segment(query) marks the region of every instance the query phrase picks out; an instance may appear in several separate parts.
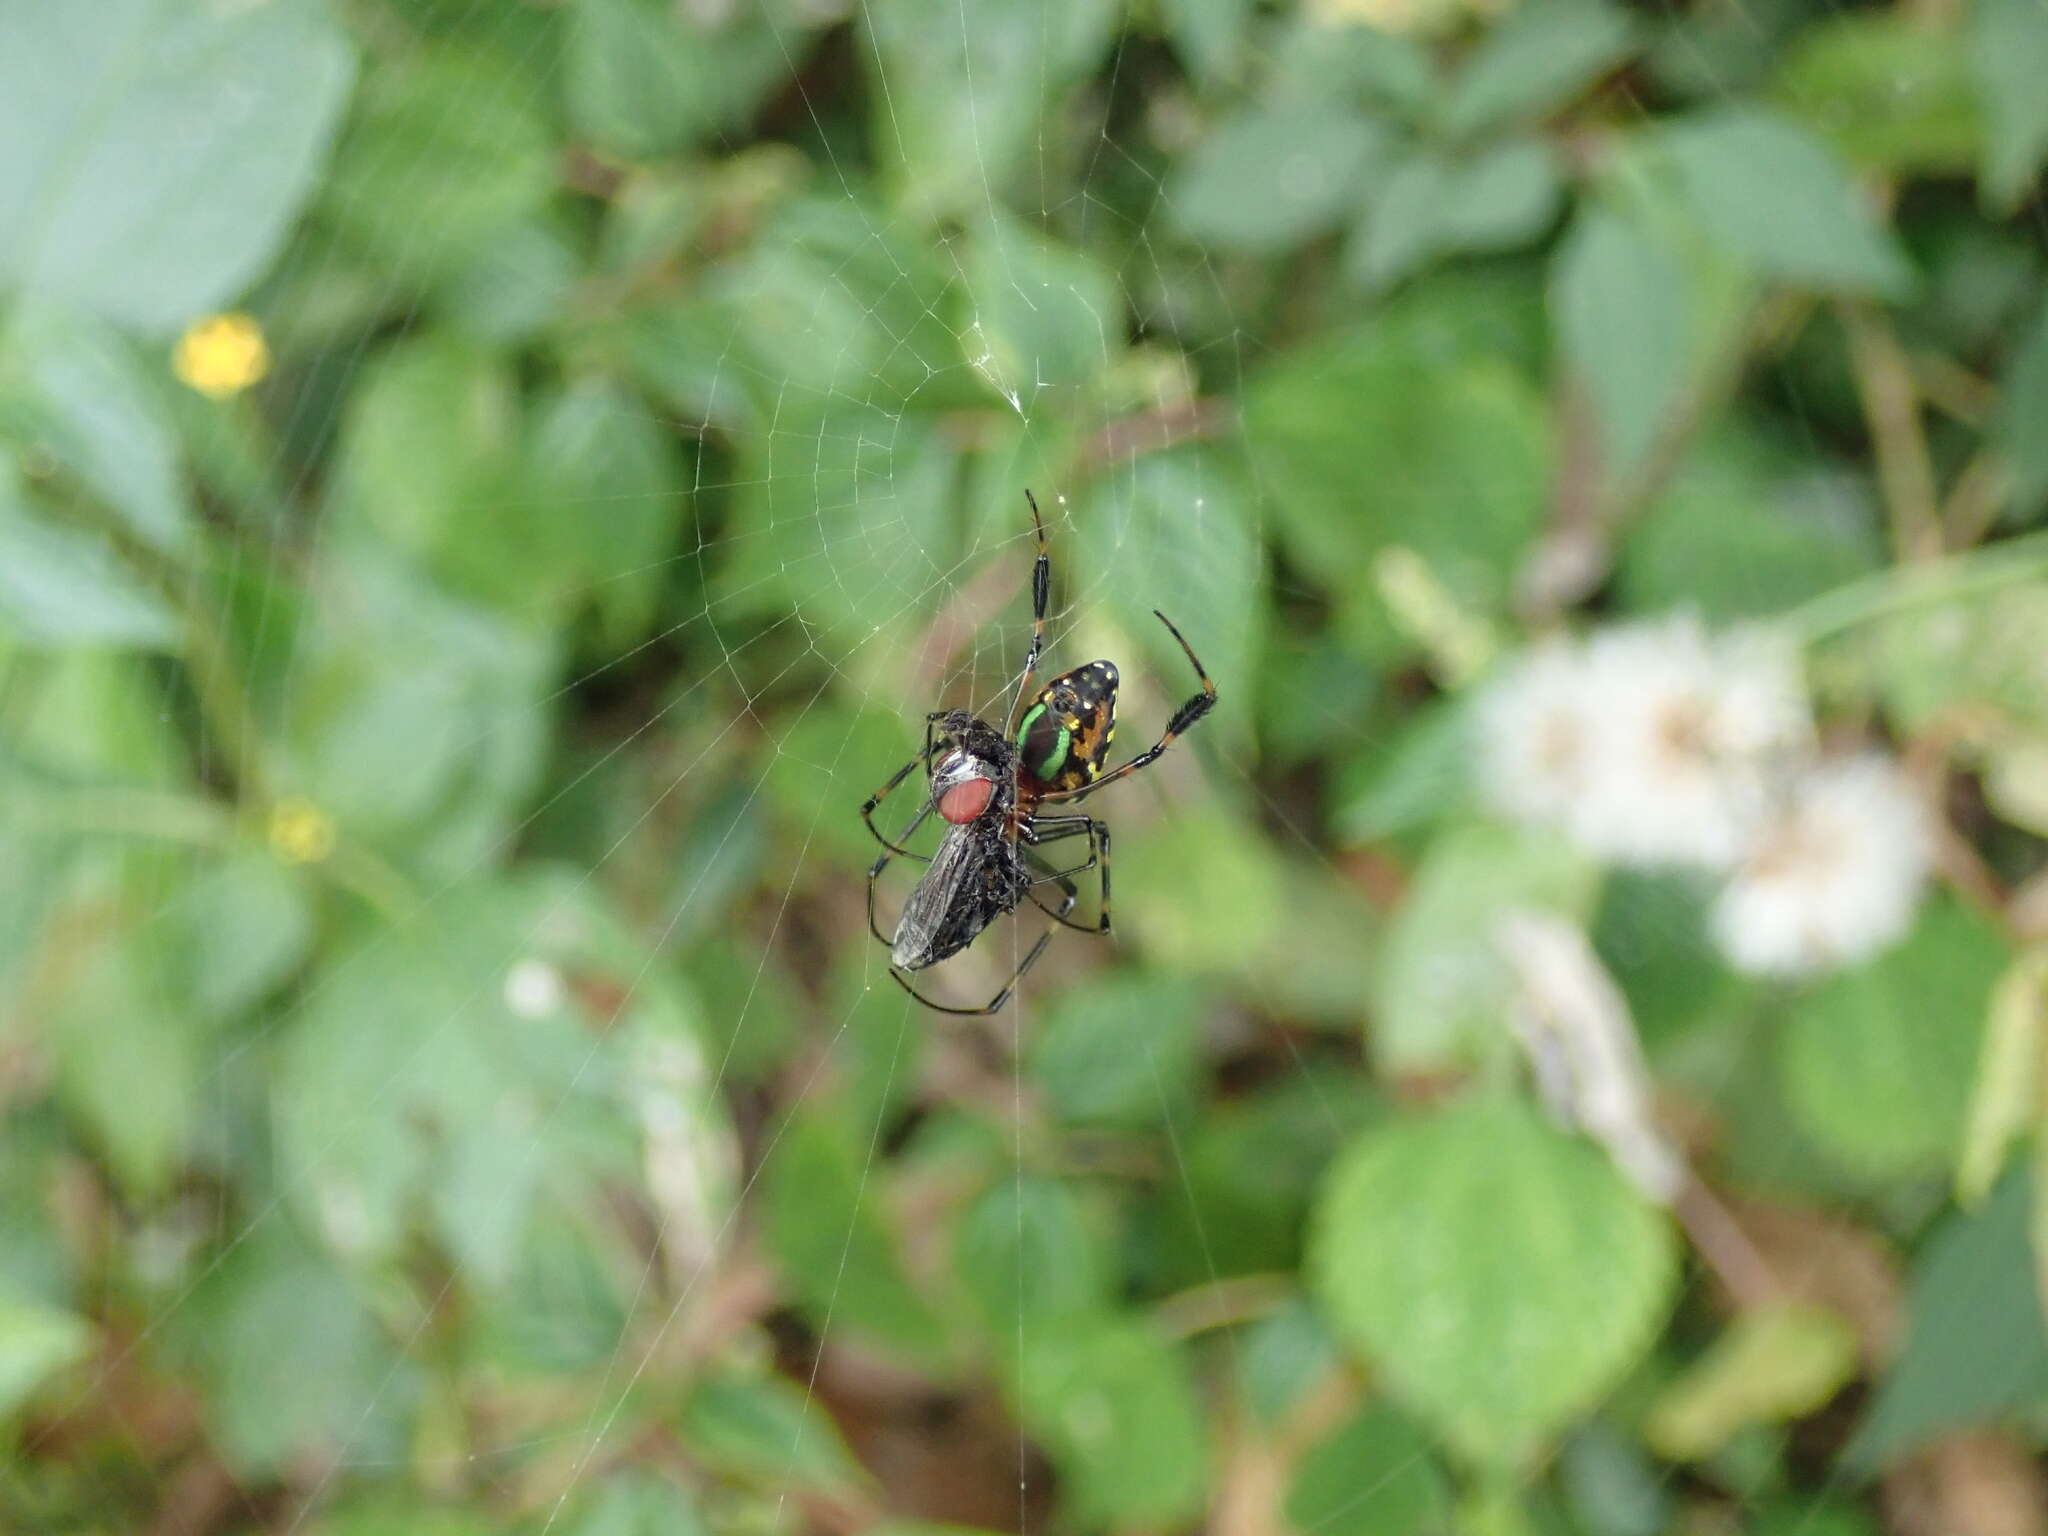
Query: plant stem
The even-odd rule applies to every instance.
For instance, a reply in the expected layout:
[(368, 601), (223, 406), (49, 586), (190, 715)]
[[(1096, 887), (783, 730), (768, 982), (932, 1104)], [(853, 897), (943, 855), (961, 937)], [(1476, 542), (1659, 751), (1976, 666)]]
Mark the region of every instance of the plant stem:
[(2032, 580), (2048, 579), (2048, 530), (2005, 541), (1984, 549), (1906, 567), (1887, 569), (1825, 593), (1790, 611), (1780, 622), (1803, 645), (1809, 646), (1864, 623), (1916, 608), (1986, 593)]
[(193, 687), (204, 728), (215, 739), (217, 759), (240, 796), (267, 806), (260, 735), (225, 639), (202, 603), (193, 600), (194, 576), (159, 550), (138, 539), (95, 504), (88, 504), (90, 517), (124, 563), (139, 576), (178, 614), (182, 633), (182, 660)]
[(1835, 308), (1847, 332), (1856, 384), (1873, 445), (1892, 532), (1893, 553), (1902, 561), (1926, 561), (1938, 557), (1943, 549), (1938, 490), (1920, 414), (1919, 398), (1909, 361), (1889, 322), (1869, 306), (1844, 302)]
[(9, 792), (18, 802), (32, 809), (38, 821), (97, 834), (131, 835), (212, 848), (228, 848), (236, 839), (233, 814), (228, 807), (198, 796), (142, 789), (62, 789), (17, 786)]
[(1298, 1293), (1293, 1275), (1270, 1273), (1235, 1276), (1221, 1279), (1177, 1293), (1162, 1300), (1156, 1308), (1157, 1320), (1171, 1337), (1186, 1338), (1202, 1332), (1254, 1320), (1277, 1310)]

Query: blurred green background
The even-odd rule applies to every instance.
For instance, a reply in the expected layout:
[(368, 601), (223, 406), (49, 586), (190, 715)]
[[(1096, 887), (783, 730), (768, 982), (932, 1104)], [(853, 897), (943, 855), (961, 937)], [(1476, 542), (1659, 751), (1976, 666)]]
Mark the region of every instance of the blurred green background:
[[(0, 1529), (25, 1532), (638, 1533), (937, 1531), (2027, 1536), (2047, 1531), (2048, 1357), (2038, 1286), (2048, 1209), (2026, 1167), (2048, 1108), (2048, 212), (2048, 8), (2039, 0), (1585, 4), (1548, 0), (332, 0), (0, 0)], [(1836, 969), (1792, 980), (1740, 974), (1709, 943), (1709, 882), (1599, 858), (1485, 809), (1469, 706), (1529, 640), (1678, 613), (1790, 637), (1827, 744), (1883, 743), (1942, 824), (1910, 933)], [(1154, 770), (1090, 803), (1116, 830), (1116, 939), (1061, 935), (1005, 1013), (957, 1021), (910, 1003), (866, 930), (862, 798), (917, 749), (928, 709), (999, 706), (1029, 637), (1029, 485), (1046, 509), (1054, 561), (1050, 670), (1116, 657), (1127, 751), (1143, 748), (1194, 683), (1151, 608), (1174, 617), (1219, 683), (1221, 707)], [(1692, 1170), (1679, 1193), (1630, 1175), (1623, 1135), (1561, 1125), (1512, 1029), (1530, 1001), (1498, 926), (1526, 910), (1628, 1005), (1648, 1073), (1615, 1078), (1629, 1122)], [(1005, 924), (921, 984), (954, 1004), (989, 997), (1037, 931)], [(885, 924), (914, 876), (884, 876)]]

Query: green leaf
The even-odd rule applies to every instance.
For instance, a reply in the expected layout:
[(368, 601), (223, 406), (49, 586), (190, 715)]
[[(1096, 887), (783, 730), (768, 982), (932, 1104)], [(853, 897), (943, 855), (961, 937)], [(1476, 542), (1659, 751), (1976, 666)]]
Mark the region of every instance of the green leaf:
[(1209, 84), (1232, 80), (1239, 74), (1244, 43), (1252, 21), (1253, 6), (1249, 0), (1162, 0), (1160, 20), (1166, 36), (1192, 76)]
[(79, 480), (138, 540), (168, 554), (182, 553), (192, 535), (192, 514), (181, 478), (174, 427), (133, 351), (107, 326), (84, 313), (33, 307), (16, 314), (6, 334), (6, 373), (18, 376), (29, 433), (37, 447)]
[(1407, 119), (1425, 116), (1440, 89), (1430, 50), (1424, 42), (1361, 21), (1303, 12), (1284, 28), (1274, 52), (1271, 93), (1278, 100), (1321, 98), (1395, 109)]
[(1954, 29), (1905, 12), (1873, 12), (1837, 15), (1800, 30), (1779, 72), (1774, 95), (1785, 110), (1808, 121), (1852, 162), (1899, 172), (1967, 174), (1977, 160), (1982, 137), (1978, 109), (1962, 39)]
[(649, 1471), (629, 1469), (614, 1475), (578, 1499), (575, 1513), (563, 1522), (564, 1536), (710, 1536), (710, 1531), (692, 1495), (665, 1476)]
[(100, 646), (147, 649), (171, 648), (179, 633), (178, 621), (163, 601), (124, 567), (106, 540), (65, 525), (31, 508), (20, 489), (12, 464), (0, 455), (0, 634), (31, 647)]
[(1278, 1427), (1340, 1363), (1336, 1345), (1318, 1312), (1298, 1295), (1246, 1325), (1237, 1333), (1233, 1348), (1238, 1386), (1257, 1427), (1267, 1429)]
[(1081, 0), (1049, 10), (1025, 0), (961, 0), (941, 26), (921, 0), (874, 0), (860, 12), (872, 47), (875, 112), (873, 139), (889, 166), (898, 204), (921, 220), (988, 209), (990, 198), (1010, 186), (1051, 104), (1096, 67), (1114, 37), (1119, 11), (1105, 0)]
[(1864, 481), (1816, 469), (1811, 459), (1745, 430), (1733, 427), (1706, 437), (1694, 447), (1662, 493), (1623, 538), (1616, 564), (1616, 586), (1624, 606), (1636, 614), (1691, 607), (1714, 621), (1772, 617), (1883, 566), (1885, 554), (1878, 513)]
[[(78, 784), (118, 784), (138, 789), (160, 789), (181, 796), (191, 783), (189, 750), (166, 721), (162, 686), (145, 659), (100, 651), (67, 651), (35, 657), (36, 695), (10, 719), (10, 737), (22, 757), (13, 767), (28, 766)], [(30, 798), (0, 795), (0, 802), (23, 811), (34, 807)]]
[(994, 1338), (1013, 1340), (1019, 1326), (1032, 1330), (1049, 1321), (1098, 1310), (1110, 1300), (1110, 1264), (1080, 1202), (1064, 1182), (1021, 1174), (992, 1185), (962, 1212), (955, 1237), (954, 1269)]
[(1325, 1536), (1449, 1536), (1451, 1529), (1451, 1484), (1432, 1453), (1431, 1443), (1409, 1419), (1389, 1407), (1372, 1407), (1358, 1413), (1318, 1440), (1299, 1460), (1286, 1499), (1286, 1516), (1293, 1530)]
[(737, 128), (771, 86), (793, 73), (801, 64), (802, 35), (767, 15), (745, 10), (699, 12), (653, 0), (575, 0), (565, 48), (565, 93), (572, 127), (603, 150), (630, 157), (650, 157), (681, 149), (716, 131)]
[(394, 1354), (334, 1261), (303, 1243), (289, 1222), (273, 1213), (229, 1252), (173, 1314), (173, 1347), (199, 1386), (212, 1442), (235, 1472), (256, 1480), (278, 1472), (301, 1456), (402, 1457), (408, 1411), (418, 1384), (416, 1368)]
[(150, 0), (112, 0), (86, 8), (11, 0), (0, 19), (9, 44), (0, 57), (0, 282), (0, 288), (76, 303), (120, 323), (156, 333), (173, 329), (233, 298), (270, 263), (324, 159), (353, 71), (350, 47), (319, 5), (293, 0), (253, 7), (165, 6)]
[(1777, 1302), (1742, 1311), (1699, 1360), (1658, 1394), (1644, 1423), (1645, 1438), (1659, 1456), (1672, 1461), (1702, 1460), (1717, 1453), (1734, 1435), (1747, 1426), (1805, 1417), (1825, 1404), (1858, 1371), (1858, 1338), (1849, 1321), (1825, 1308), (1801, 1302)]
[(454, 601), (376, 548), (336, 549), (326, 559), (291, 661), (289, 704), (277, 729), (286, 746), (290, 785), (349, 830), (372, 839), (414, 868), (440, 870), (446, 879), (470, 874), (482, 858), (497, 858), (542, 767), (549, 718), (544, 695), (555, 666), (551, 639)]
[(2025, 1134), (2042, 1099), (2044, 1069), (2048, 1069), (2048, 951), (2035, 947), (2021, 952), (2001, 975), (1991, 995), (1983, 1040), (1957, 1162), (1956, 1191), (1958, 1202), (1968, 1207), (1981, 1202), (1994, 1186), (2012, 1146)]
[(1198, 241), (1258, 255), (1284, 251), (1337, 227), (1353, 206), (1357, 193), (1385, 161), (1394, 143), (1388, 127), (1347, 107), (1331, 102), (1299, 101), (1289, 105), (1251, 110), (1223, 124), (1183, 160), (1167, 190), (1168, 209), (1181, 230)]
[(812, 1394), (778, 1375), (710, 1375), (695, 1386), (683, 1406), (676, 1428), (690, 1454), (718, 1472), (777, 1492), (800, 1488), (844, 1491), (859, 1488), (868, 1479), (845, 1445), (829, 1415), (813, 1401)]
[(707, 287), (717, 306), (710, 313), (689, 318), (660, 343), (707, 351), (693, 375), (673, 361), (663, 371), (690, 378), (688, 410), (721, 406), (727, 397), (714, 374), (734, 368), (731, 361), (716, 366), (711, 379), (702, 378), (703, 363), (737, 351), (745, 366), (739, 384), (750, 396), (760, 418), (758, 435), (802, 428), (839, 410), (889, 421), (906, 408), (928, 413), (953, 404), (982, 407), (992, 398), (987, 378), (962, 363), (960, 333), (966, 327), (958, 264), (942, 263), (931, 245), (912, 239), (886, 211), (859, 198), (811, 196), (792, 199), (765, 222), (745, 256), (719, 269)]
[(1187, 806), (1172, 817), (1117, 834), (1113, 857), (1117, 933), (1136, 937), (1156, 962), (1206, 975), (1247, 973), (1279, 937), (1284, 926), (1289, 870), (1277, 851), (1246, 824), (1213, 809)]
[(1994, 424), (1995, 438), (2007, 460), (2014, 511), (2029, 516), (2048, 500), (2048, 434), (2040, 431), (2040, 423), (2048, 418), (2048, 304), (2044, 304), (2010, 354)]
[(1303, 632), (1291, 626), (1276, 626), (1255, 685), (1256, 734), (1266, 762), (1290, 768), (1322, 754), (1341, 754), (1356, 745), (1385, 704), (1386, 682), (1368, 663), (1327, 632)]
[[(503, 1284), (476, 1287), (465, 1320), (469, 1323), (467, 1361), (518, 1375), (566, 1373), (601, 1367), (620, 1348), (628, 1318), (627, 1296), (621, 1290), (620, 1273), (638, 1275), (647, 1260), (637, 1253), (627, 1257), (605, 1251), (605, 1237), (589, 1214), (550, 1201), (538, 1207), (517, 1259)], [(672, 1241), (687, 1245), (691, 1236), (677, 1231)], [(664, 1229), (664, 1247), (672, 1236)]]
[(2002, 214), (2016, 211), (2030, 190), (2048, 150), (2048, 95), (2040, 87), (2048, 73), (2048, 5), (2042, 0), (1981, 0), (1971, 8), (1969, 51), (1988, 121), (1981, 173), (1985, 202)]
[(720, 588), (742, 610), (785, 615), (793, 609), (825, 654), (840, 654), (858, 637), (915, 618), (930, 618), (955, 579), (961, 539), (952, 486), (960, 453), (958, 442), (930, 418), (870, 409), (844, 401), (816, 403), (793, 398), (771, 432), (750, 434), (740, 474), (728, 563), (718, 577)]
[(1075, 393), (1103, 376), (1124, 350), (1125, 301), (1115, 275), (1081, 250), (1038, 238), (1010, 219), (995, 219), (985, 225), (973, 248), (968, 268), (968, 290), (972, 297), (960, 343), (967, 363), (982, 374), (1025, 416), (1075, 403)]
[(1142, 1323), (1106, 1316), (1070, 1322), (1031, 1338), (1023, 1358), (1018, 1407), (1025, 1426), (1047, 1447), (1059, 1472), (1063, 1506), (1069, 1518), (1084, 1526), (1175, 1527), (1193, 1519), (1200, 1511), (1207, 1478), (1205, 1438), (1187, 1365), (1183, 1357)]
[(1336, 835), (1345, 846), (1368, 844), (1427, 827), (1451, 815), (1475, 808), (1476, 795), (1472, 772), (1473, 742), (1469, 711), (1455, 699), (1437, 699), (1407, 717), (1390, 737), (1366, 740), (1346, 765), (1333, 818)]
[(267, 852), (239, 851), (216, 864), (197, 868), (188, 879), (177, 913), (185, 933), (195, 1006), (207, 1017), (225, 1017), (238, 1013), (276, 987), (306, 959), (313, 941), (313, 917), (304, 887)]
[[(884, 710), (878, 697), (874, 707), (856, 710), (820, 703), (789, 724), (763, 779), (781, 819), (800, 837), (864, 865), (881, 851), (854, 811), (864, 798), (923, 747), (925, 700), (916, 701), (918, 714), (908, 719)], [(899, 834), (930, 799), (922, 774), (915, 774), (877, 808), (876, 824)], [(915, 876), (906, 860), (883, 875), (882, 891), (906, 897)], [(913, 845), (928, 856), (941, 828), (928, 816)]]
[(1641, 1445), (1610, 1420), (1600, 1418), (1569, 1438), (1558, 1459), (1558, 1482), (1581, 1526), (1590, 1536), (1659, 1536), (1673, 1523), (1676, 1501), (1665, 1469), (1655, 1464)]
[(0, 1300), (0, 1422), (12, 1416), (55, 1374), (85, 1358), (92, 1350), (93, 1330), (87, 1319), (70, 1312), (18, 1300)]
[(869, 1176), (869, 1145), (844, 1132), (818, 1111), (798, 1111), (775, 1146), (766, 1167), (765, 1231), (789, 1291), (815, 1323), (871, 1340), (913, 1360), (932, 1362), (942, 1356), (947, 1344), (937, 1320), (913, 1288), (898, 1256), (896, 1239), (884, 1214), (887, 1184)]
[(1842, 1456), (1855, 1471), (1875, 1471), (1938, 1435), (1987, 1423), (2013, 1409), (2036, 1405), (2048, 1396), (2048, 1343), (2028, 1235), (2031, 1183), (2024, 1168), (2013, 1168), (1988, 1201), (1977, 1211), (1946, 1216), (1916, 1261), (1909, 1285), (1906, 1341)]
[(1805, 1132), (1846, 1167), (1889, 1179), (1947, 1171), (1957, 1155), (1991, 989), (2005, 965), (2005, 946), (1984, 921), (1951, 900), (1931, 905), (1904, 942), (1863, 966), (1839, 973), (1796, 1006), (1782, 1036), (1781, 1065), (1787, 1097)]
[(1387, 1386), (1467, 1459), (1484, 1467), (1526, 1465), (1553, 1435), (1595, 1404), (1647, 1348), (1675, 1289), (1677, 1252), (1670, 1228), (1597, 1150), (1548, 1126), (1518, 1103), (1469, 1099), (1446, 1109), (1368, 1132), (1341, 1158), (1327, 1181), (1311, 1238), (1308, 1275), (1337, 1326), (1379, 1370)]
[[(1180, 629), (1224, 697), (1246, 699), (1252, 693), (1265, 630), (1265, 558), (1251, 506), (1236, 468), (1208, 450), (1185, 448), (1146, 456), (1096, 483), (1075, 518), (1077, 536), (1064, 552), (1055, 546), (1053, 568), (1071, 581), (1092, 572), (1109, 576), (1100, 593), (1101, 608), (1119, 623), (1128, 644), (1151, 660), (1145, 691), (1176, 704), (1199, 691), (1200, 681), (1180, 648), (1154, 614), (1161, 611)], [(1248, 712), (1221, 706), (1198, 729), (1204, 736), (1241, 739), (1249, 727)], [(1119, 712), (1119, 743), (1137, 751), (1156, 735), (1157, 727)], [(1140, 657), (1121, 659), (1128, 689)]]
[(1394, 646), (1376, 595), (1375, 557), (1392, 544), (1412, 548), (1455, 597), (1489, 610), (1505, 604), (1525, 546), (1541, 524), (1549, 471), (1546, 411), (1533, 384), (1502, 356), (1501, 338), (1517, 317), (1503, 313), (1492, 289), (1449, 284), (1414, 290), (1364, 329), (1342, 332), (1282, 355), (1251, 383), (1246, 404), (1246, 431), (1259, 446), (1259, 469), (1285, 545), (1298, 567), (1346, 603), (1351, 622), (1385, 652)]
[(1879, 1526), (1866, 1510), (1833, 1500), (1815, 1500), (1799, 1495), (1784, 1504), (1758, 1510), (1750, 1536), (1883, 1536)]
[(1716, 242), (1764, 276), (1802, 287), (1900, 298), (1914, 286), (1914, 269), (1831, 152), (1802, 128), (1778, 114), (1748, 106), (1733, 106), (1676, 119), (1659, 134), (1698, 218)]
[(1976, 713), (1975, 727), (1988, 734), (2003, 726), (2025, 736), (2048, 732), (2048, 586), (2031, 583), (1909, 607), (1873, 629), (1864, 646), (1894, 725), (1909, 732), (1971, 707)]
[(1381, 1113), (1381, 1105), (1354, 1077), (1305, 1062), (1290, 1077), (1170, 1123), (1179, 1176), (1159, 1203), (1149, 1281), (1160, 1287), (1198, 1287), (1229, 1275), (1279, 1275), (1299, 1268), (1303, 1221), (1325, 1169), (1352, 1132)]
[(504, 232), (522, 224), (542, 209), (555, 183), (555, 144), (538, 99), (505, 78), (511, 66), (491, 48), (444, 44), (418, 48), (370, 72), (357, 94), (319, 205), (322, 218), (356, 248), (405, 282), (425, 283), (464, 267)]
[(1549, 227), (1559, 206), (1563, 189), (1556, 154), (1546, 141), (1533, 136), (1512, 138), (1495, 143), (1474, 157), (1454, 165), (1446, 190), (1446, 201), (1441, 215), (1446, 246), (1453, 251), (1485, 253), (1513, 249), (1534, 240)]
[(1552, 264), (1550, 302), (1561, 346), (1587, 386), (1610, 474), (1639, 463), (1654, 443), (1698, 364), (1690, 287), (1682, 255), (1652, 229), (1598, 203), (1584, 204)]
[(456, 591), (519, 608), (555, 591), (563, 582), (553, 550), (534, 548), (535, 536), (564, 541), (556, 503), (527, 496), (518, 482), (521, 418), (510, 366), (449, 336), (408, 337), (367, 368), (352, 397), (342, 443), (338, 498), (345, 518), (372, 532)]
[(1352, 276), (1375, 288), (1391, 284), (1444, 253), (1490, 252), (1515, 248), (1538, 236), (1554, 218), (1562, 191), (1554, 158), (1548, 147), (1535, 139), (1514, 139), (1492, 146), (1469, 161), (1450, 160), (1431, 150), (1421, 150), (1402, 160), (1368, 200), (1346, 259)]
[(84, 907), (96, 919), (69, 948), (55, 979), (61, 982), (41, 1021), (55, 1071), (57, 1096), (129, 1194), (145, 1202), (165, 1193), (185, 1156), (200, 1107), (202, 1023), (189, 1012), (176, 955), (147, 923), (131, 926), (118, 909)]
[(2037, 833), (2048, 832), (2048, 737), (2023, 729), (2009, 734), (2002, 733), (1983, 745), (1979, 775), (1985, 801), (1995, 815), (2014, 826)]
[(1333, 864), (1294, 857), (1273, 860), (1286, 894), (1282, 903), (1284, 919), (1267, 945), (1245, 953), (1237, 970), (1240, 989), (1261, 999), (1267, 1011), (1347, 1033), (1356, 1029), (1370, 995), (1376, 947), (1383, 925), (1382, 915), (1353, 880), (1341, 876)]
[(379, 1491), (341, 1501), (339, 1505), (325, 1512), (308, 1530), (310, 1536), (499, 1536), (495, 1518), (468, 1512), (442, 1504), (421, 1491)]
[(1695, 871), (1615, 869), (1605, 875), (1598, 911), (1589, 931), (1600, 961), (1624, 990), (1636, 1029), (1654, 1062), (1662, 1048), (1702, 1037), (1733, 1022), (1755, 991), (1754, 985), (1731, 970), (1712, 941), (1710, 922), (1712, 887)]
[(544, 404), (532, 429), (519, 496), (536, 504), (519, 529), (506, 530), (521, 545), (520, 560), (554, 568), (571, 593), (596, 608), (603, 648), (608, 654), (630, 650), (652, 623), (673, 570), (665, 558), (672, 552), (687, 505), (674, 437), (640, 397), (598, 379), (577, 382)]
[(1496, 926), (1511, 910), (1524, 909), (1588, 916), (1597, 890), (1597, 870), (1554, 833), (1518, 827), (1472, 822), (1435, 837), (1404, 900), (1386, 928), (1372, 997), (1368, 1041), (1380, 1071), (1397, 1074), (1436, 1071), (1492, 1055), (1506, 1045), (1505, 1010), (1514, 991), (1514, 978), (1496, 943)]
[(1028, 1068), (1055, 1115), (1068, 1122), (1146, 1128), (1179, 1118), (1195, 1083), (1197, 1043), (1203, 1011), (1201, 992), (1193, 983), (1139, 973), (1122, 975), (1060, 996), (1032, 1044)]
[(582, 274), (583, 254), (565, 224), (537, 216), (505, 229), (458, 266), (451, 267), (434, 290), (433, 302), (452, 327), (483, 343), (529, 341), (552, 325), (571, 298), (571, 289)]
[(1444, 127), (1455, 136), (1473, 136), (1510, 122), (1542, 117), (1571, 101), (1633, 50), (1632, 28), (1623, 13), (1598, 3), (1550, 4), (1518, 8), (1495, 26), (1458, 76), (1443, 110)]
[(362, 1263), (390, 1258), (421, 1225), (478, 1285), (505, 1286), (518, 1274), (541, 1196), (589, 1202), (601, 1181), (620, 1177), (641, 1155), (639, 1130), (621, 1102), (629, 1038), (617, 1004), (605, 1010), (588, 998), (625, 988), (637, 1022), (659, 994), (641, 995), (646, 958), (612, 935), (616, 924), (575, 876), (540, 865), (518, 875), (439, 891), (431, 914), (344, 950), (319, 976), (280, 1053), (271, 1086), (271, 1107), (285, 1196), (337, 1251)]

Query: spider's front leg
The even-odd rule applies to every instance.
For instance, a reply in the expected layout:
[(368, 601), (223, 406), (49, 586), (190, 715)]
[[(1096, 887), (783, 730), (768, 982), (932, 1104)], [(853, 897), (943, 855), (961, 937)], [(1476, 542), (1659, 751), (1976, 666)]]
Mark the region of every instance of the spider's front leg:
[(1160, 611), (1154, 613), (1179, 644), (1195, 671), (1201, 684), (1201, 690), (1176, 708), (1158, 742), (1132, 760), (1082, 786), (1056, 791), (1043, 795), (1040, 803), (1067, 803), (1080, 800), (1151, 765), (1182, 735), (1207, 715), (1217, 702), (1217, 689), (1180, 631)]
[[(923, 750), (897, 770), (888, 781), (862, 804), (860, 813), (866, 827), (879, 843), (893, 854), (929, 863), (929, 857), (915, 853), (884, 836), (871, 820), (873, 812), (912, 772), (922, 766), (927, 767), (938, 748), (953, 744), (951, 735), (934, 737), (935, 724), (946, 717), (947, 711), (933, 711), (926, 716), (926, 738)], [(907, 839), (931, 808), (927, 805), (899, 837)], [(885, 858), (877, 864), (876, 872), (888, 862)]]

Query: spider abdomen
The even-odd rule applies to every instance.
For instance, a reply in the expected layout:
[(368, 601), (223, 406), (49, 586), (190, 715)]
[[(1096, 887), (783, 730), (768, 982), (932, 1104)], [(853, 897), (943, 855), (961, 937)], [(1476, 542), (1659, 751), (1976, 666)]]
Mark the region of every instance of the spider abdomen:
[(1119, 674), (1113, 662), (1098, 660), (1053, 678), (1033, 701), (1019, 723), (1015, 742), (1019, 773), (1027, 795), (1080, 788), (1098, 777), (1113, 739)]

